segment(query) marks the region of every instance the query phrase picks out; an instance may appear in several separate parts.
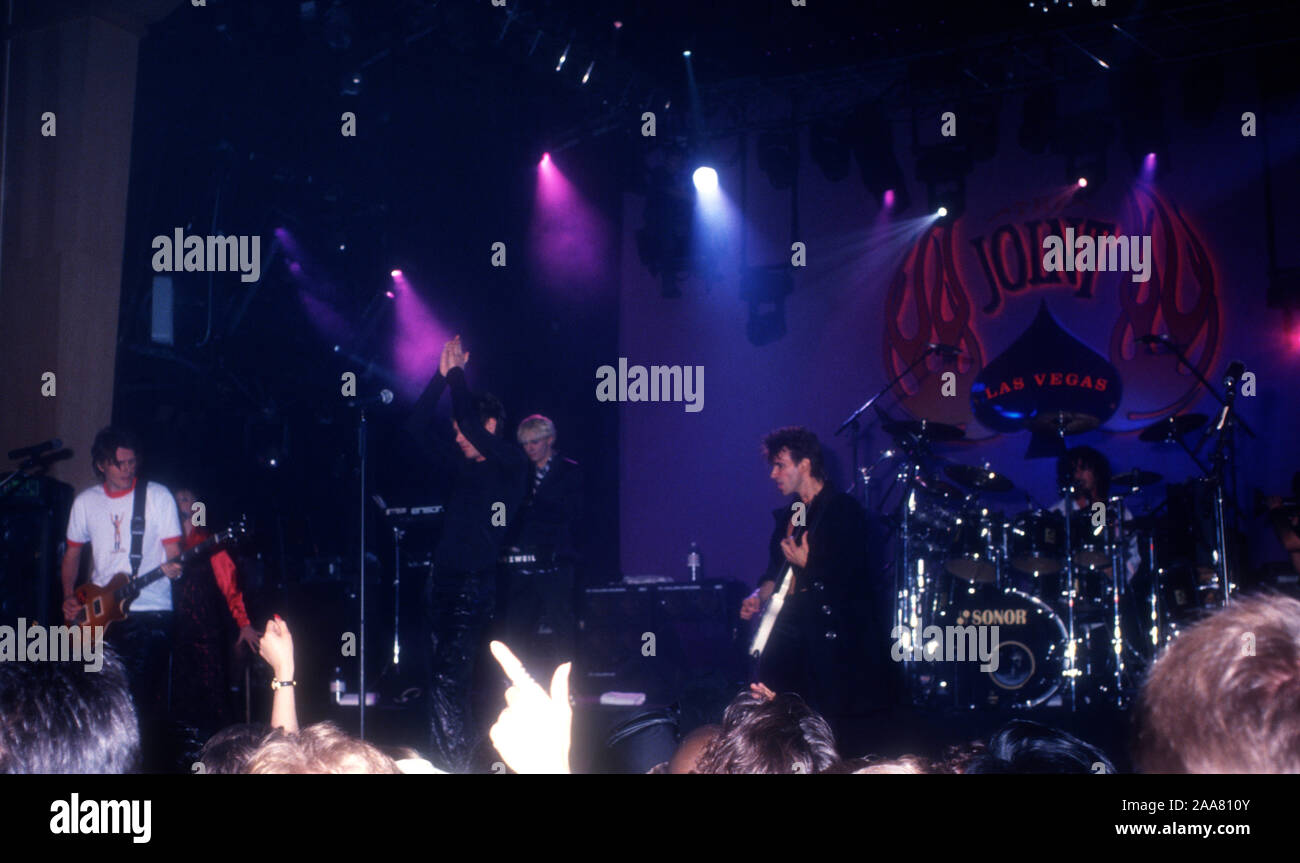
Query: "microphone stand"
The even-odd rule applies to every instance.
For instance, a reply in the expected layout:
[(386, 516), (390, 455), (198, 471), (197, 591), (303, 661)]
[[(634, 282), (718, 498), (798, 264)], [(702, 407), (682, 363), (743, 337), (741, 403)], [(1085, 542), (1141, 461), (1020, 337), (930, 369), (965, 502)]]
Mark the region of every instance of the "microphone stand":
[(359, 577), (360, 581), (359, 598), (359, 632), (360, 690), (358, 702), (359, 712), (359, 739), (365, 740), (365, 713), (367, 696), (365, 663), (366, 579), (365, 573), (366, 557), (365, 549), (366, 541), (366, 499), (367, 423), (366, 410), (360, 407), (358, 425), (359, 482)]
[[(1175, 343), (1166, 339), (1165, 344), (1183, 365), (1187, 367), (1223, 407), (1220, 422), (1208, 425), (1196, 447), (1187, 451), (1200, 467), (1196, 455), (1215, 430), (1220, 431), (1219, 438), (1211, 458), (1211, 469), (1207, 473), (1215, 489), (1214, 502), (1218, 559), (1216, 567), (1223, 596), (1223, 606), (1229, 605), (1232, 590), (1227, 569), (1227, 533), (1224, 486), (1230, 474), (1235, 487), (1235, 447), (1232, 433), (1238, 425), (1253, 438), (1258, 437), (1246, 422), (1235, 414), (1233, 408), (1237, 394), (1237, 382), (1229, 377), (1225, 382), (1227, 397), (1222, 396), (1187, 358)], [(1234, 513), (1240, 511), (1235, 499), (1231, 502)]]
[[(931, 346), (858, 408), (836, 429), (835, 435), (839, 435), (850, 427), (854, 430), (851, 436), (852, 458), (852, 473), (856, 477), (861, 475), (862, 467), (859, 461), (859, 417), (877, 401), (890, 390), (905, 376), (929, 356), (937, 352), (937, 348)], [(865, 496), (865, 483), (863, 505), (869, 506)]]
[[(1171, 341), (1167, 340), (1161, 343), (1171, 350), (1182, 365), (1186, 366), (1196, 378), (1219, 403), (1223, 407), (1229, 407), (1228, 403), (1192, 363), (1187, 358), (1178, 345)], [(1239, 419), (1240, 426), (1253, 438), (1257, 437), (1255, 433), (1243, 419)], [(1208, 428), (1195, 449), (1198, 453), (1209, 434)]]
[[(1222, 592), (1222, 602), (1225, 608), (1230, 604), (1233, 585), (1229, 582), (1229, 572), (1227, 564), (1227, 529), (1224, 493), (1229, 463), (1235, 468), (1234, 426), (1240, 421), (1235, 418), (1234, 406), (1237, 395), (1237, 381), (1230, 377), (1225, 379), (1227, 394), (1221, 421), (1218, 425), (1219, 435), (1211, 460), (1212, 467), (1211, 480), (1214, 486), (1215, 523), (1218, 552), (1217, 569)], [(1232, 505), (1236, 511), (1236, 500)]]

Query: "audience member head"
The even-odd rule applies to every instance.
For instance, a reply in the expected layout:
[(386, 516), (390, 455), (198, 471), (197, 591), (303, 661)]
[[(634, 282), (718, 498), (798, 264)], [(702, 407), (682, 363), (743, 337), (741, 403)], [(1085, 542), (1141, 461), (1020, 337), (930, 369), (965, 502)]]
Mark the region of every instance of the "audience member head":
[(895, 759), (877, 760), (865, 759), (868, 763), (861, 765), (850, 772), (858, 774), (908, 774), (912, 775), (927, 774), (932, 772), (931, 766), (926, 760), (914, 755), (905, 755)]
[(667, 772), (671, 774), (688, 774), (702, 772), (699, 767), (700, 759), (707, 744), (715, 738), (721, 729), (719, 725), (706, 725), (695, 729), (684, 737), (668, 763)]
[(964, 774), (975, 759), (982, 756), (986, 749), (984, 741), (970, 741), (966, 743), (950, 745), (945, 750), (943, 758), (933, 764), (933, 772), (937, 773), (958, 774)]
[(138, 724), (124, 667), (112, 647), (103, 646), (103, 667), (97, 672), (87, 671), (83, 662), (0, 662), (0, 773), (117, 774), (136, 772), (140, 765), (140, 744)]
[(205, 773), (214, 774), (242, 774), (252, 756), (272, 732), (271, 726), (263, 723), (241, 723), (229, 726), (213, 735), (203, 746), (199, 758)]
[(332, 723), (322, 722), (301, 729), (297, 734), (288, 734), (278, 729), (268, 736), (248, 759), (246, 772), (250, 774), (330, 774), (351, 773), (374, 774), (397, 774), (401, 772), (393, 760), (369, 743), (352, 738)]
[(1240, 597), (1182, 633), (1153, 665), (1139, 699), (1135, 761), (1138, 771), (1146, 773), (1300, 773), (1300, 600), (1275, 594)]
[(790, 693), (781, 693), (770, 699), (760, 693), (745, 691), (738, 695), (726, 709), (721, 728), (715, 738), (707, 743), (698, 763), (698, 772), (717, 774), (764, 774), (815, 773), (823, 771), (838, 761), (833, 734), (828, 724), (798, 696)]
[(1030, 720), (1012, 720), (992, 735), (985, 749), (972, 757), (961, 772), (969, 774), (1009, 774), (1116, 773), (1115, 767), (1101, 750), (1063, 731)]

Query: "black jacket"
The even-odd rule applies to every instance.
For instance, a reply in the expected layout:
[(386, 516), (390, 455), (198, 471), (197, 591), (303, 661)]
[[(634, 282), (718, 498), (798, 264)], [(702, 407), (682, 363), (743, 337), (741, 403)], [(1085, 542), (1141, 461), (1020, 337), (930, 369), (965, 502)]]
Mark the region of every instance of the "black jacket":
[[(796, 591), (805, 602), (811, 599), (802, 594), (817, 594), (819, 605), (830, 605), (837, 616), (851, 611), (851, 607), (865, 600), (870, 594), (871, 568), (869, 564), (867, 539), (868, 529), (865, 513), (854, 497), (826, 485), (806, 509), (804, 520), (808, 529), (809, 558), (803, 573), (796, 572)], [(787, 563), (780, 546), (794, 512), (792, 503), (772, 511), (775, 524), (769, 545), (769, 564), (759, 582), (773, 581), (778, 588)]]
[(577, 462), (553, 454), (548, 472), (535, 491), (532, 484), (536, 469), (531, 463), (526, 475), (527, 491), (519, 513), (507, 535), (510, 546), (552, 553), (559, 559), (573, 559), (576, 555), (574, 528), (583, 516), (583, 473)]
[[(495, 567), (499, 551), (524, 495), (528, 461), (523, 451), (511, 441), (488, 432), (476, 414), (463, 369), (453, 368), (446, 377), (436, 374), (418, 401), (404, 429), (441, 473), (447, 487), (443, 532), (434, 560), (439, 568), (470, 572), (487, 570)], [(442, 393), (449, 385), (451, 390), (453, 414), (462, 433), (486, 459), (481, 462), (470, 461), (454, 442), (448, 423), (436, 417), (436, 407)], [(505, 524), (494, 524), (494, 515), (502, 509), (496, 504), (504, 504)]]

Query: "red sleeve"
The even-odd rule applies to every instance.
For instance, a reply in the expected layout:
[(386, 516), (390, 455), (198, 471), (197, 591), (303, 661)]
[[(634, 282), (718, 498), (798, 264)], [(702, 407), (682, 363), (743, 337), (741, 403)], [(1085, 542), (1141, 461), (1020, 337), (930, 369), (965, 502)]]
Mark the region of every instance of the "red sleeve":
[(212, 555), (210, 559), (211, 567), (218, 585), (237, 624), (241, 629), (250, 626), (242, 596), (238, 588), (235, 577), (236, 571), (235, 565), (227, 553), (223, 550)]

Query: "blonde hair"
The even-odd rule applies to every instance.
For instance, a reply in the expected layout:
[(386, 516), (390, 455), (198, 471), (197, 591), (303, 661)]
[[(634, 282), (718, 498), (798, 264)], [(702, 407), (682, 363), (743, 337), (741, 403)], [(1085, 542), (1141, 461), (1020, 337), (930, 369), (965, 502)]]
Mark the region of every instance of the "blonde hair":
[(353, 738), (330, 722), (321, 722), (302, 729), (297, 734), (288, 734), (280, 730), (273, 732), (249, 758), (245, 771), (249, 774), (337, 774), (346, 773), (397, 774), (402, 772), (395, 762), (373, 745)]
[(525, 433), (535, 431), (541, 431), (545, 437), (555, 437), (556, 431), (554, 424), (548, 417), (540, 414), (533, 414), (521, 421), (517, 431), (517, 440), (522, 443)]

